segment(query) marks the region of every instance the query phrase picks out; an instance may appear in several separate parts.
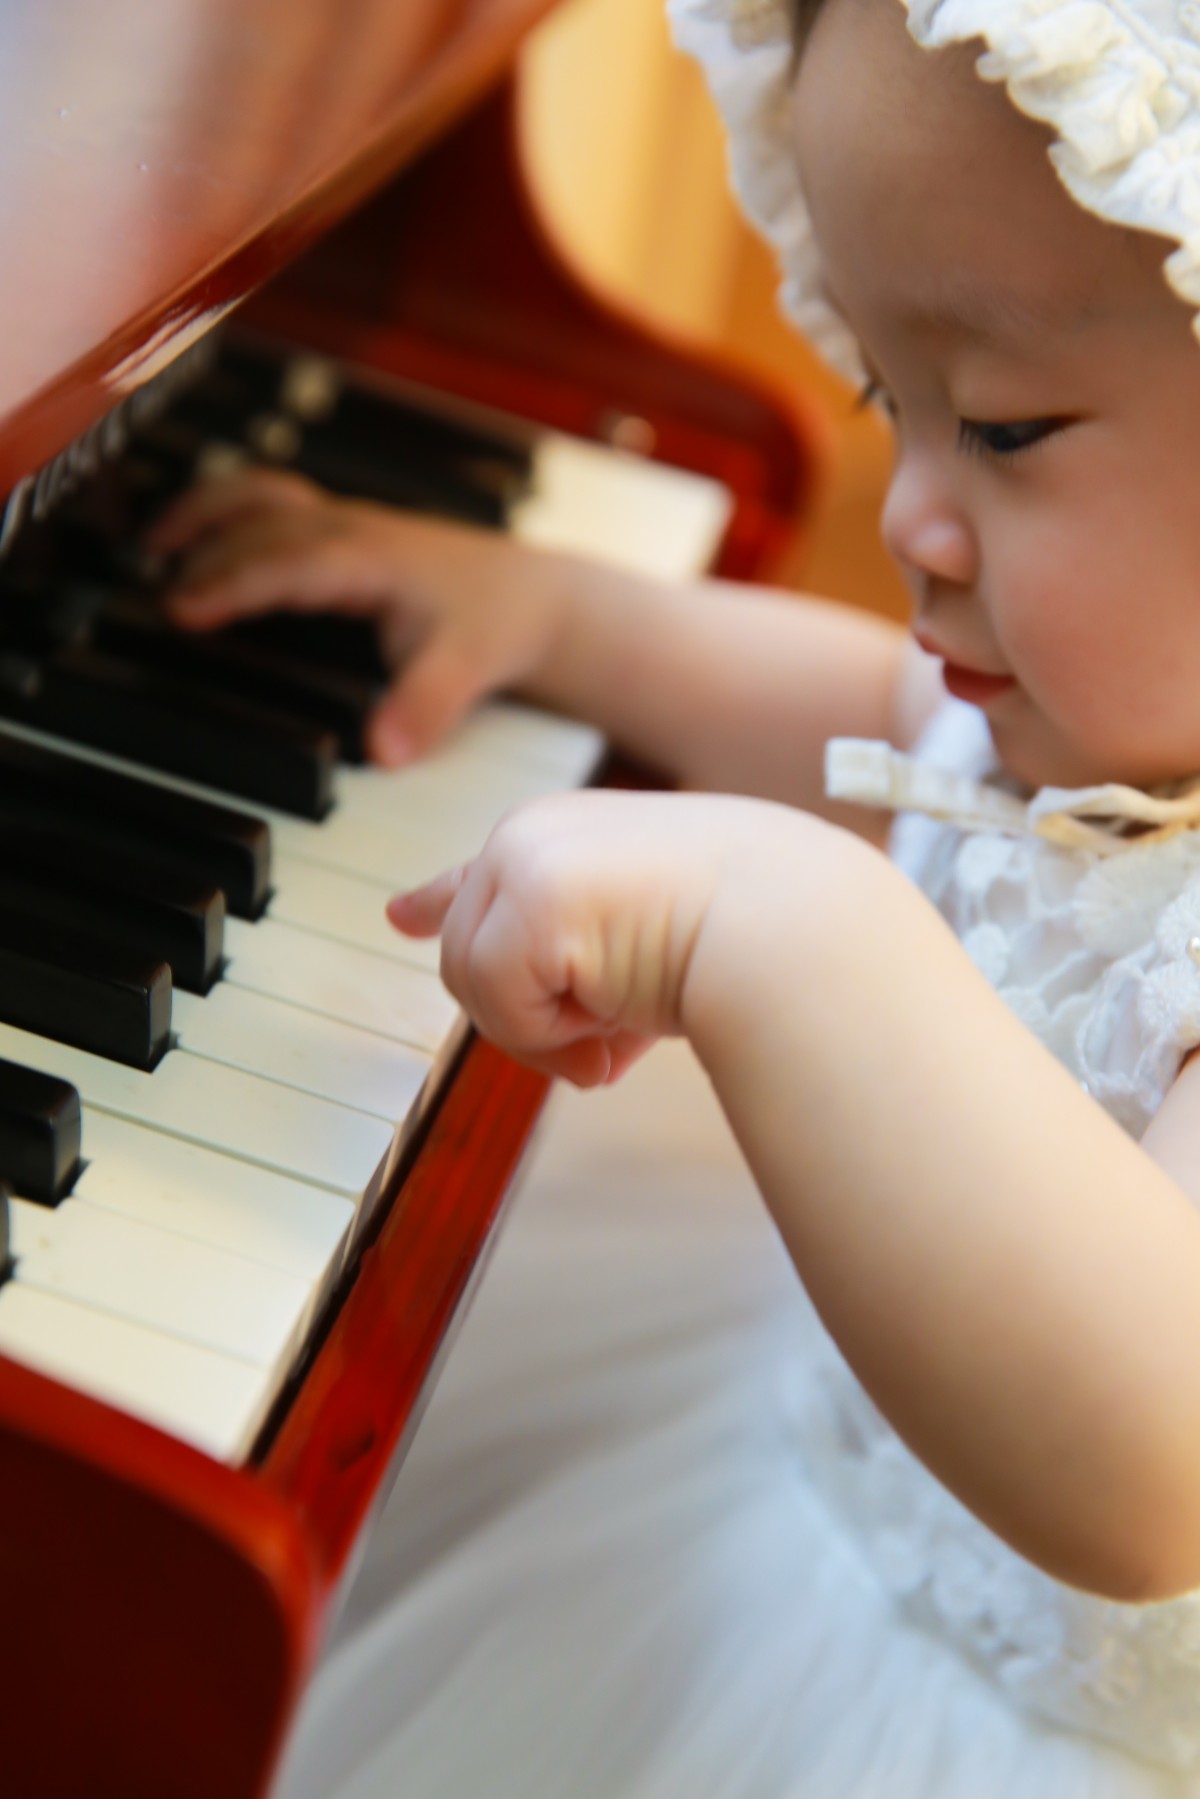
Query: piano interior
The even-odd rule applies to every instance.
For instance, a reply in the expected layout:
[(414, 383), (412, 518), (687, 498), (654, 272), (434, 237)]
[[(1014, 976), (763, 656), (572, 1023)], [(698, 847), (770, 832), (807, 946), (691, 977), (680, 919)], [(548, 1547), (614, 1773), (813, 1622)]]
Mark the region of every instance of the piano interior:
[(338, 491), (611, 557), (663, 574), (762, 574), (796, 534), (819, 454), (802, 408), (589, 295), (556, 253), (522, 177), (509, 68), (548, 0), (327, 1), (123, 0), (98, 12), (72, 0), (5, 17), (12, 283), (0, 382), (0, 1246), (0, 1550), (7, 1617), (5, 1790), (16, 1796), (262, 1794), (297, 1695), (482, 1269), (546, 1084), (473, 1037), (437, 977), (436, 947), (400, 940), (382, 917), (387, 893), (472, 853), (498, 815), (521, 798), (603, 777), (606, 747), (592, 730), (505, 699), (486, 704), (444, 749), (399, 775), (363, 763), (362, 726), (388, 672), (361, 621), (284, 614), (195, 640), (171, 632), (156, 602), (163, 574), (141, 545), (147, 521), (199, 475), (252, 463), (291, 469)]

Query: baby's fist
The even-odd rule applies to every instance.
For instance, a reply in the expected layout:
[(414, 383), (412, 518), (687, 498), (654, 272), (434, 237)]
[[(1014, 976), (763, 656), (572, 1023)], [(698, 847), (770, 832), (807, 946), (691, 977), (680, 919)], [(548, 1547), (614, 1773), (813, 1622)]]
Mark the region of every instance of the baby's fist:
[(552, 797), (517, 809), (502, 820), (476, 859), (389, 903), (389, 918), (412, 936), (442, 932), (442, 977), (483, 1034), (521, 1061), (585, 1087), (615, 1080), (656, 1037), (682, 1032), (684, 991), (695, 944), (716, 891), (746, 866), (745, 839), (761, 837), (764, 816), (776, 811), (757, 802), (698, 795), (633, 794), (598, 791)]

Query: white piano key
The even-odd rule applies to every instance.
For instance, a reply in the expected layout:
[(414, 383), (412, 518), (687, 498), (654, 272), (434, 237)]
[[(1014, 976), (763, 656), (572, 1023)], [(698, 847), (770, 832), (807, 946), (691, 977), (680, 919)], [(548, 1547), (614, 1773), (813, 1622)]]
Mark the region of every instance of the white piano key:
[(418, 884), (479, 853), (491, 827), (469, 829), (448, 813), (441, 821), (381, 821), (349, 808), (335, 812), (320, 826), (277, 814), (268, 815), (276, 852), (303, 858), (317, 865), (373, 882), (387, 895), (407, 886)]
[(270, 826), (275, 851), (303, 856), (322, 865), (375, 881), (392, 891), (409, 880), (426, 878), (477, 853), (500, 818), (517, 803), (557, 789), (557, 782), (539, 770), (526, 770), (505, 785), (498, 785), (494, 769), (473, 794), (451, 783), (443, 773), (418, 764), (406, 773), (364, 768), (339, 768), (338, 777), (345, 777), (335, 809), (319, 824), (278, 812), (259, 810)]
[(16, 1262), (14, 1278), (18, 1285), (34, 1288), (272, 1371), (276, 1384), (291, 1361), (310, 1313), (310, 1285), (287, 1273), (70, 1197), (53, 1210), (18, 1198), (9, 1199), (10, 1251)]
[(356, 1107), (395, 1124), (411, 1117), (432, 1067), (432, 1056), (379, 1035), (222, 981), (204, 997), (177, 991), (173, 997), (173, 1027), (183, 1048), (329, 1100)]
[(74, 1084), (89, 1106), (334, 1190), (359, 1203), (374, 1198), (390, 1165), (395, 1132), (377, 1117), (304, 1094), (279, 1084), (175, 1048), (148, 1074), (0, 1023), (0, 1056), (52, 1073)]
[(436, 975), (339, 942), (317, 937), (269, 918), (254, 924), (231, 918), (226, 925), (227, 982), (273, 997), (438, 1056), (463, 1027), (462, 1013)]
[(84, 1106), (83, 1113), (84, 1166), (72, 1189), (74, 1197), (284, 1271), (319, 1289), (338, 1267), (356, 1213), (352, 1201), (339, 1194)]
[(456, 831), (481, 837), (514, 805), (579, 783), (562, 781), (556, 771), (532, 762), (499, 761), (470, 747), (452, 745), (444, 751), (437, 751), (401, 770), (391, 771), (371, 766), (340, 765), (335, 772), (334, 791), (338, 810), (386, 822), (392, 829), (437, 832), (452, 824)]
[(548, 433), (539, 436), (535, 449), (535, 474), (530, 494), (513, 509), (508, 523), (514, 535), (526, 542), (588, 555), (670, 580), (701, 572), (712, 565), (731, 513), (731, 496), (723, 484), (648, 461), (635, 455), (569, 437)]
[(0, 1353), (160, 1428), (223, 1461), (238, 1462), (248, 1453), (272, 1398), (270, 1377), (261, 1367), (228, 1357), (10, 1281), (0, 1291)]
[(493, 761), (516, 760), (533, 763), (553, 774), (566, 788), (584, 784), (593, 776), (606, 751), (604, 736), (593, 727), (565, 717), (549, 714), (515, 700), (493, 700), (478, 706), (464, 722), (452, 741), (460, 741), (475, 753)]
[(394, 888), (283, 853), (275, 855), (273, 889), (266, 915), (271, 919), (417, 967), (437, 975), (440, 959), (439, 939), (409, 939), (390, 925), (385, 914), (386, 900)]

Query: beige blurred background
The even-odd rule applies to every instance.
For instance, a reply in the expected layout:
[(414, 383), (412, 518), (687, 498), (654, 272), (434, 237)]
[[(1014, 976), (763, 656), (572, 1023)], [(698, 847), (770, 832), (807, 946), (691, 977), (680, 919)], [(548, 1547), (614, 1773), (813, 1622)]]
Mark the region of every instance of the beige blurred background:
[(878, 513), (891, 456), (886, 427), (873, 411), (854, 411), (852, 393), (822, 365), (777, 311), (774, 257), (741, 219), (728, 192), (722, 131), (697, 66), (672, 48), (665, 20), (665, 0), (565, 0), (530, 41), (521, 65), (522, 129), (536, 191), (561, 244), (593, 284), (637, 305), (647, 316), (714, 342), (775, 382), (798, 384), (825, 405), (833, 428), (835, 463), (804, 562), (787, 572), (788, 581), (896, 616), (906, 613), (902, 583), (878, 536)]

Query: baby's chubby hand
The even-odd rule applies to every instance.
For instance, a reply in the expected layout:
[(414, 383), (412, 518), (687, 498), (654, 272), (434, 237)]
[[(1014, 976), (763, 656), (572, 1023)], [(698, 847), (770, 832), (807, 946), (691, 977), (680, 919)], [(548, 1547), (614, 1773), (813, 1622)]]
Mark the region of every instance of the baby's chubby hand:
[(483, 1035), (519, 1060), (584, 1088), (616, 1080), (657, 1037), (687, 1032), (689, 970), (715, 901), (732, 887), (768, 885), (779, 832), (804, 816), (763, 802), (724, 797), (595, 791), (557, 796), (519, 807), (498, 825), (477, 858), (388, 903), (388, 916), (396, 927), (413, 937), (442, 933), (442, 977)]
[(367, 726), (367, 750), (374, 760), (394, 768), (434, 745), (483, 695), (524, 681), (541, 664), (556, 628), (561, 581), (556, 559), (487, 532), (402, 514), (386, 507), (335, 497), (295, 475), (261, 469), (201, 481), (166, 511), (146, 536), (150, 552), (177, 559), (177, 571), (166, 597), (168, 614), (183, 628), (203, 630), (279, 609), (350, 612), (375, 619), (385, 660), (397, 675)]

